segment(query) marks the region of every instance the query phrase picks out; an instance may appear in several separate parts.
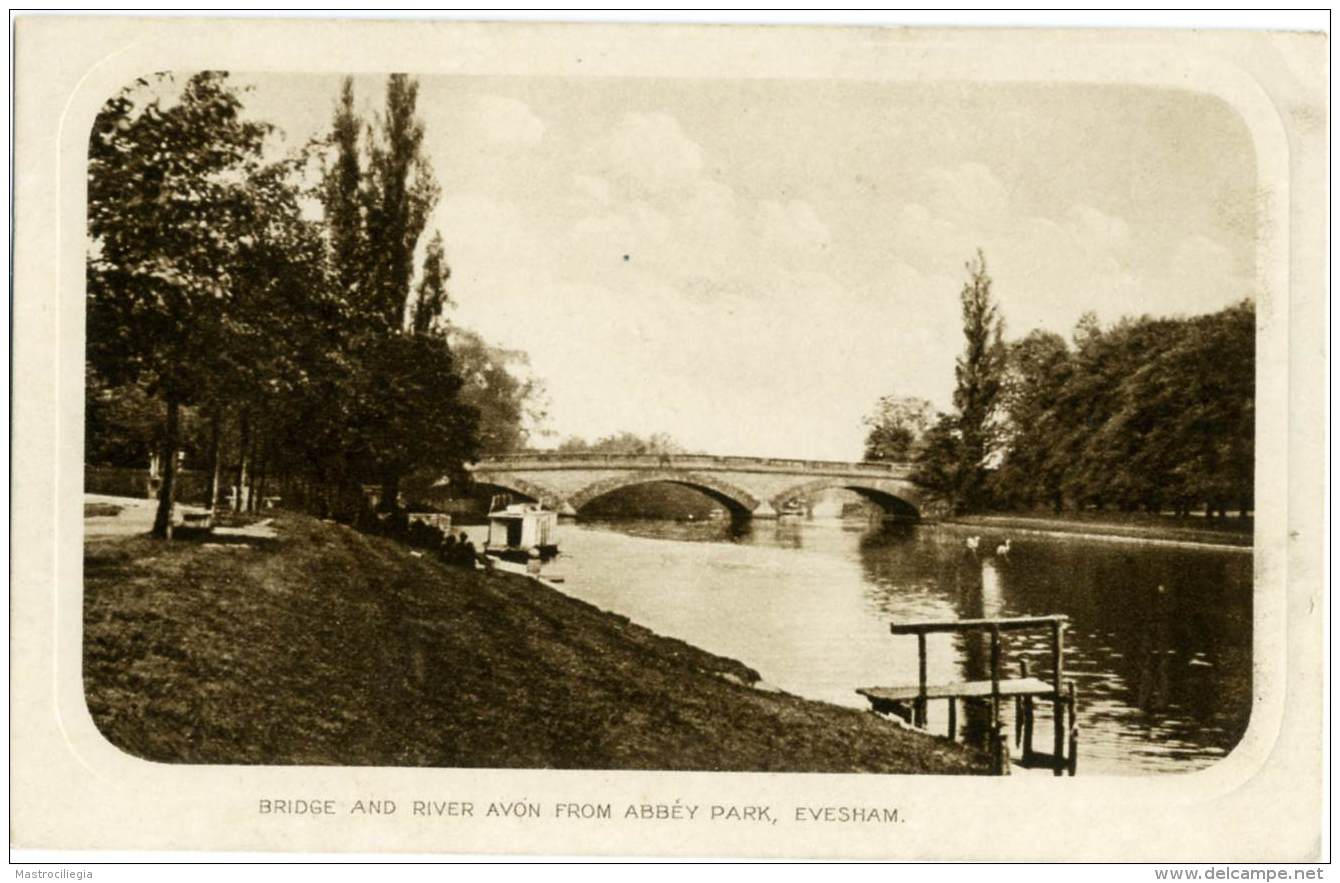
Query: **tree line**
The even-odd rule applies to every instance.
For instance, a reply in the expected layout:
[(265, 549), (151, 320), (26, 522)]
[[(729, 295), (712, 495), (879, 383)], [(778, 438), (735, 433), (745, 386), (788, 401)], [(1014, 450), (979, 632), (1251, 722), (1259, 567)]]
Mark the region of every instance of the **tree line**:
[(403, 490), (453, 475), (482, 448), (505, 450), (525, 444), (525, 423), (538, 410), (539, 388), (520, 371), (525, 355), (492, 347), (476, 334), (448, 323), (450, 270), (441, 233), (435, 231), (418, 254), (441, 189), (423, 153), (424, 128), (416, 113), (418, 82), (400, 73), (387, 78), (383, 111), (368, 121), (356, 114), (352, 80), (346, 79), (335, 103), (329, 134), (278, 160), (265, 157), (271, 125), (246, 118), (240, 93), (222, 72), (201, 72), (179, 82), (169, 73), (140, 79), (107, 102), (96, 117), (89, 143), (88, 192), (86, 460), (123, 465), (152, 453), (162, 465), (154, 535), (169, 536), (179, 454), (186, 449), (209, 473), (206, 505), (215, 506), (228, 483), (255, 498), (269, 487), (323, 515), (347, 515), (363, 507), (365, 485), (375, 484), (385, 505), (394, 506)]
[(1014, 341), (1004, 340), (1004, 322), (994, 298), (983, 255), (967, 265), (968, 280), (960, 293), (965, 347), (956, 361), (953, 410), (937, 414), (926, 400), (891, 395), (882, 398), (867, 420), (866, 459), (912, 460), (915, 480), (940, 496), (951, 511), (1103, 509), (1173, 513), (1183, 517), (1195, 509), (1220, 518), (1233, 510), (1244, 516), (1253, 509), (1254, 454), (1255, 308), (1248, 298), (1215, 313), (1182, 318), (1128, 317), (1104, 328), (1090, 312), (1081, 317), (1070, 339), (1037, 329)]

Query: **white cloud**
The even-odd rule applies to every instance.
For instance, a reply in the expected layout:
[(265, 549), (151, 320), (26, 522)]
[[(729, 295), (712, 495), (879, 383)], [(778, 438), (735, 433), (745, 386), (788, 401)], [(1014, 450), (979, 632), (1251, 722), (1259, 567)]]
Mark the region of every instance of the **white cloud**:
[(925, 173), (921, 186), (925, 193), (928, 207), (939, 216), (955, 222), (980, 226), (990, 226), (1007, 221), (1010, 198), (1007, 188), (991, 169), (981, 163), (970, 162), (947, 168), (934, 168)]
[(1234, 271), (1234, 264), (1230, 250), (1221, 243), (1202, 234), (1194, 234), (1180, 241), (1172, 252), (1162, 284), (1161, 310), (1168, 313), (1178, 312), (1192, 314), (1220, 309), (1225, 303), (1239, 300), (1253, 294), (1253, 280)]
[[(933, 168), (907, 181), (907, 198), (898, 206), (888, 239), (890, 252), (896, 259), (924, 276), (938, 278), (947, 297), (954, 298), (965, 277), (964, 264), (979, 247), (985, 252), (995, 294), (1000, 302), (1010, 336), (1039, 327), (1065, 333), (1084, 310), (1095, 309), (1108, 322), (1128, 313), (1160, 313), (1209, 311), (1225, 301), (1224, 291), (1245, 285), (1230, 274), (1230, 250), (1206, 236), (1195, 236), (1173, 247), (1141, 239), (1126, 219), (1086, 202), (1078, 202), (1056, 217), (1032, 216), (1016, 202), (996, 174), (983, 163), (968, 163), (949, 168)], [(925, 292), (910, 295), (925, 305)]]
[(1129, 225), (1121, 218), (1108, 214), (1088, 205), (1074, 205), (1066, 215), (1066, 227), (1082, 248), (1091, 256), (1103, 257), (1125, 251), (1131, 245), (1131, 231)]
[(791, 200), (784, 204), (768, 200), (761, 203), (760, 210), (761, 235), (764, 247), (778, 250), (780, 254), (794, 257), (798, 254), (813, 253), (827, 248), (830, 241), (830, 231), (818, 215), (813, 206), (803, 200)]
[(600, 206), (608, 206), (611, 200), (611, 191), (609, 181), (605, 178), (597, 175), (583, 174), (573, 174), (573, 187), (580, 198)]
[(845, 217), (827, 218), (817, 202), (798, 196), (757, 195), (728, 185), (675, 119), (664, 114), (628, 114), (602, 136), (574, 146), (563, 198), (540, 215), (529, 212), (522, 194), (510, 200), (478, 194), (453, 197), (442, 209), (462, 321), (530, 353), (535, 372), (547, 379), (557, 435), (668, 431), (692, 447), (780, 456), (859, 456), (860, 418), (873, 400), (892, 389), (948, 406), (953, 380), (952, 357), (962, 345), (958, 297), (967, 260), (982, 247), (1012, 337), (1039, 326), (1066, 334), (1082, 311), (1097, 307), (1106, 322), (1128, 312), (1189, 312), (1223, 303), (1228, 249), (1205, 235), (1152, 249), (1125, 219), (1085, 200), (1050, 218), (1026, 212), (986, 164), (969, 163), (911, 176), (884, 216), (891, 218), (884, 246), (860, 257), (863, 273), (842, 275), (853, 254)]
[(689, 185), (697, 179), (703, 167), (702, 148), (685, 134), (677, 119), (665, 113), (627, 113), (604, 142), (602, 154), (609, 167), (610, 176), (626, 186), (633, 194), (657, 193)]
[(545, 130), (544, 122), (523, 102), (510, 98), (493, 95), (485, 95), (477, 98), (471, 106), (468, 117), (470, 126), (487, 143), (497, 146), (515, 145), (527, 147), (537, 145), (542, 140)]

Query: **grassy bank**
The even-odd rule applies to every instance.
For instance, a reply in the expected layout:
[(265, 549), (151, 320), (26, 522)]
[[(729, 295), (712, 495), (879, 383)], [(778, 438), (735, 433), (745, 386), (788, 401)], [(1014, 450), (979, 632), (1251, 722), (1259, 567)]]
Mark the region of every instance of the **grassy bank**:
[(1032, 512), (968, 515), (945, 519), (944, 523), (957, 524), (1004, 530), (1014, 529), (1125, 538), (1137, 540), (1159, 540), (1241, 546), (1252, 546), (1252, 519), (1207, 520), (1199, 517), (1180, 518), (1157, 514), (1085, 511), (1056, 514)]
[(132, 754), (160, 761), (238, 763), (967, 773), (985, 771), (984, 757), (955, 745), (904, 730), (868, 714), (743, 686), (758, 676), (741, 663), (708, 654), (518, 576), (453, 570), (387, 540), (297, 515), (280, 515), (274, 537), (163, 544), (138, 536), (91, 540), (85, 554), (85, 689), (93, 719), (110, 741)]

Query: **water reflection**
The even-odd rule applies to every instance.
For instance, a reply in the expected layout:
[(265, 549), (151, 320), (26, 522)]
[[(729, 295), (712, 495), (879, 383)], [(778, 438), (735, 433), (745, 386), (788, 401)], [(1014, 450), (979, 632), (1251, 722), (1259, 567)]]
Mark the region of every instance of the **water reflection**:
[[(784, 519), (774, 522), (627, 522), (575, 526), (564, 534), (565, 554), (556, 567), (566, 575), (564, 590), (661, 631), (747, 662), (772, 683), (797, 694), (861, 707), (856, 686), (916, 682), (916, 638), (890, 636), (887, 622), (1064, 613), (1072, 619), (1066, 638), (1066, 675), (1077, 683), (1083, 766), (1086, 772), (1137, 772), (1200, 769), (1232, 750), (1246, 726), (1250, 705), (1252, 556), (1238, 551), (1109, 543), (1094, 540), (1015, 536), (1009, 556), (993, 554), (1004, 535), (983, 536), (977, 553), (965, 547), (965, 533), (945, 527), (894, 526), (875, 530), (863, 522)], [(932, 681), (989, 678), (989, 639), (983, 634), (929, 636), (928, 671)], [(1050, 637), (1043, 632), (1009, 634), (1002, 653), (1003, 669), (1013, 675), (1025, 659), (1033, 675), (1050, 679)], [(959, 726), (971, 739), (986, 723), (979, 713), (969, 712)], [(932, 703), (929, 727), (945, 732), (944, 703)], [(1050, 733), (1050, 703), (1040, 704), (1037, 732)]]

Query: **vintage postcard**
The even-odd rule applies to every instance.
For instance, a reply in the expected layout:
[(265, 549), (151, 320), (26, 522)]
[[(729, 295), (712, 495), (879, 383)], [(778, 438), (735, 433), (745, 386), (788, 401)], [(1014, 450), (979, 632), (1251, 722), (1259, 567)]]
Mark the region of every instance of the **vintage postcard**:
[(1328, 50), (1325, 35), (1297, 33), (32, 17), (16, 21), (11, 843), (15, 848), (1131, 861), (1316, 861), (1323, 850), (1323, 546)]

